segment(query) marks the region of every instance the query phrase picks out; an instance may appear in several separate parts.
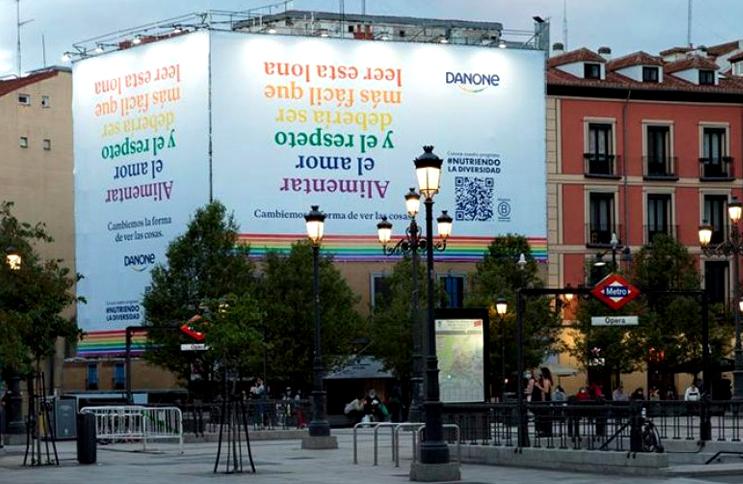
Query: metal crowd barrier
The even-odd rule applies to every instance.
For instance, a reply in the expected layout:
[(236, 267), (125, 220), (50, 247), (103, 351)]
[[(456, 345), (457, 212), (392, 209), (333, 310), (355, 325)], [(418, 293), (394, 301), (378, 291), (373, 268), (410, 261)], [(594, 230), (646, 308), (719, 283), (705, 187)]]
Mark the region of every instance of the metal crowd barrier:
[[(287, 400), (253, 399), (246, 401), (249, 422), (254, 430), (276, 430), (299, 429), (304, 427), (308, 424), (311, 413), (311, 404), (309, 400)], [(220, 419), (221, 403), (205, 403), (179, 405), (183, 413), (185, 431), (193, 433), (198, 436), (202, 436), (206, 433), (218, 431)]]
[(143, 451), (148, 450), (148, 445), (155, 441), (177, 440), (179, 452), (183, 454), (183, 435), (182, 414), (180, 409), (176, 407), (113, 406), (101, 406), (99, 407), (86, 407), (81, 409), (81, 413), (90, 413), (95, 415), (97, 440), (104, 443), (126, 443), (141, 442)]

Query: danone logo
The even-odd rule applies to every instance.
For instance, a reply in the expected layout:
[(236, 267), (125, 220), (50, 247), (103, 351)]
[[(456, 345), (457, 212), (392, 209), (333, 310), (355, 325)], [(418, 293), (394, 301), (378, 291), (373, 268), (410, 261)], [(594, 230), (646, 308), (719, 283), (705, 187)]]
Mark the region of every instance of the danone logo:
[(489, 87), (495, 87), (499, 85), (500, 79), (497, 74), (461, 72), (453, 72), (447, 71), (445, 78), (447, 84), (454, 84), (464, 91), (470, 93), (478, 93), (483, 91)]
[(143, 271), (155, 263), (156, 258), (154, 254), (151, 253), (149, 254), (125, 255), (123, 259), (124, 267), (131, 267), (134, 271), (141, 272)]

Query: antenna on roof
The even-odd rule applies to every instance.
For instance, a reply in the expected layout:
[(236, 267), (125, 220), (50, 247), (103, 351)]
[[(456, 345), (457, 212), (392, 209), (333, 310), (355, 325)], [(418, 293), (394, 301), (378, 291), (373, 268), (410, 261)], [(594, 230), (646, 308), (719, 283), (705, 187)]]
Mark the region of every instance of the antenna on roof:
[(45, 69), (47, 66), (46, 53), (45, 40), (45, 36), (42, 32), (41, 38), (42, 48), (42, 53), (43, 65)]
[(693, 0), (688, 0), (688, 4), (687, 25), (687, 43), (688, 47), (692, 48), (692, 42), (691, 38), (692, 32), (692, 8)]
[(567, 0), (563, 0), (563, 44), (565, 51), (568, 51), (568, 32), (567, 9)]
[(20, 0), (16, 0), (16, 4), (17, 24), (16, 22), (17, 30), (17, 74), (20, 78), (22, 69), (21, 64), (21, 42), (20, 31), (22, 26), (33, 21), (33, 19), (26, 20), (22, 21), (20, 19)]

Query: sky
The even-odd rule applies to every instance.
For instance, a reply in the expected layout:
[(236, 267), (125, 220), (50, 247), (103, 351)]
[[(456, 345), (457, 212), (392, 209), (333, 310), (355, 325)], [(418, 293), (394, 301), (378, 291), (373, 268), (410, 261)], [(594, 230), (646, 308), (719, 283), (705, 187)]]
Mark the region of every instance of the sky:
[[(279, 0), (21, 0), (21, 21), (32, 20), (21, 28), (22, 56), (22, 71), (43, 67), (42, 36), (45, 40), (47, 65), (62, 64), (61, 56), (75, 42), (111, 32), (188, 13), (209, 10), (244, 10), (274, 3)], [(615, 57), (641, 49), (655, 54), (667, 47), (687, 44), (687, 14), (688, 0), (565, 0), (567, 4), (568, 32), (568, 48), (610, 46)], [(551, 20), (551, 43), (563, 41), (563, 0), (365, 0), (367, 13), (501, 22), (506, 29), (532, 29), (532, 17), (538, 15)], [(693, 0), (692, 43), (696, 45), (710, 45), (743, 38), (743, 0)], [(14, 73), (16, 69), (16, 0), (0, 0), (0, 76)], [(294, 0), (293, 9), (338, 12), (340, 0)], [(345, 12), (360, 12), (363, 0), (345, 0)]]

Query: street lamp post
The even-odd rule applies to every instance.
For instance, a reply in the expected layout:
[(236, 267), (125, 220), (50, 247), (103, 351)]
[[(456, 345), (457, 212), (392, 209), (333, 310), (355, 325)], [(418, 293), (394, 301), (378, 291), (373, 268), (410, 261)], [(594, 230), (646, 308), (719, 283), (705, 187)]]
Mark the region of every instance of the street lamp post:
[(612, 233), (612, 238), (611, 236), (610, 244), (612, 255), (612, 272), (617, 272), (617, 261), (616, 256), (619, 245), (619, 241), (616, 235), (616, 233)]
[(500, 320), (501, 332), (501, 379), (500, 383), (501, 391), (501, 402), (505, 401), (506, 378), (505, 363), (505, 316), (507, 313), (508, 307), (506, 299), (502, 297), (498, 297), (495, 304), (496, 312)]
[(426, 240), (422, 235), (418, 226), (416, 219), (420, 206), (420, 195), (412, 187), (405, 196), (406, 210), (410, 220), (404, 237), (397, 241), (394, 246), (390, 246), (392, 235), (392, 225), (385, 215), (377, 225), (379, 241), (382, 245), (383, 253), (388, 256), (399, 254), (411, 254), (412, 274), (411, 311), (413, 348), (412, 357), (411, 400), (408, 416), (408, 422), (420, 422), (422, 417), (423, 364), (422, 357), (422, 324), (419, 312), (419, 299), (418, 276), (419, 250), (425, 250)]
[(326, 417), (325, 402), (326, 397), (323, 387), (323, 379), (324, 367), (322, 361), (321, 345), (319, 273), (319, 248), (323, 239), (325, 214), (319, 211), (318, 205), (312, 205), (310, 212), (305, 215), (307, 235), (312, 246), (313, 258), (313, 282), (314, 314), (314, 344), (313, 369), (312, 418), (309, 427), (309, 437), (302, 440), (302, 448), (315, 449), (337, 448), (337, 440), (330, 435), (330, 427)]
[[(724, 241), (712, 245), (713, 227), (705, 222), (699, 229), (699, 240), (703, 253), (708, 256), (731, 256), (733, 264), (733, 287), (735, 304), (740, 304), (741, 298), (741, 292), (739, 276), (739, 258), (743, 253), (743, 242), (739, 228), (743, 207), (737, 198), (733, 197), (732, 201), (728, 203), (728, 216), (731, 223), (728, 236)], [(741, 345), (741, 326), (740, 311), (734, 309), (735, 337), (735, 362), (733, 374), (734, 382), (734, 399), (743, 399), (743, 349)], [(704, 381), (705, 391), (708, 391), (710, 382)]]
[[(425, 417), (425, 438), (420, 447), (420, 462), (414, 462), (411, 466), (411, 480), (459, 480), (461, 476), (458, 464), (450, 462), (448, 446), (443, 438), (443, 430), (442, 415), (443, 405), (440, 400), (438, 378), (438, 362), (436, 352), (434, 309), (434, 287), (433, 198), (439, 190), (441, 171), (443, 160), (434, 154), (432, 146), (424, 146), (424, 153), (414, 160), (420, 193), (425, 198), (426, 220), (426, 236), (430, 243), (426, 243), (427, 285), (426, 358), (425, 399), (424, 407)], [(444, 243), (450, 234), (452, 218), (444, 213), (437, 220), (440, 235)]]
[[(610, 247), (612, 258), (611, 272), (616, 272), (618, 268), (617, 263), (617, 253), (620, 246), (621, 246), (619, 240), (616, 235), (616, 233), (612, 233), (610, 243)], [(606, 266), (606, 262), (603, 259), (603, 257), (608, 251), (596, 253), (596, 259), (594, 263), (594, 267), (602, 267)], [(623, 252), (625, 255), (629, 253), (629, 248), (626, 246)]]

